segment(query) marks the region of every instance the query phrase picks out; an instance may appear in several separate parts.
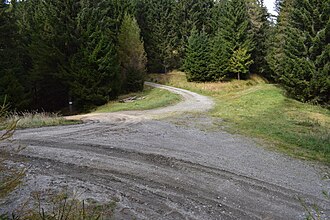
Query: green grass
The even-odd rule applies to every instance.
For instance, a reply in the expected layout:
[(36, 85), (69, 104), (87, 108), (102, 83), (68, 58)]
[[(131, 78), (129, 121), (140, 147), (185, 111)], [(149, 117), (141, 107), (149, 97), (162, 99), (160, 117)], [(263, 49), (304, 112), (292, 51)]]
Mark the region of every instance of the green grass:
[[(136, 110), (145, 110), (157, 108), (174, 104), (180, 101), (181, 97), (166, 90), (148, 87), (146, 86), (144, 90), (140, 93), (131, 93), (127, 95), (120, 96), (117, 101), (112, 101), (105, 105), (99, 107), (94, 111), (98, 113), (113, 112), (119, 111)], [(137, 100), (127, 103), (123, 103), (119, 102), (119, 101), (130, 97), (136, 97)]]
[(269, 146), (275, 149), (300, 158), (309, 159), (330, 163), (330, 111), (321, 107), (299, 102), (285, 96), (285, 92), (277, 86), (272, 84), (267, 84), (261, 77), (253, 76), (250, 80), (244, 81), (239, 81), (235, 80), (231, 82), (220, 83), (190, 83), (186, 81), (184, 73), (178, 72), (174, 72), (166, 75), (150, 75), (149, 80), (183, 88), (213, 97), (216, 103), (215, 108), (210, 112), (211, 116), (222, 118), (224, 122), (220, 125), (226, 127), (229, 131), (259, 138)]

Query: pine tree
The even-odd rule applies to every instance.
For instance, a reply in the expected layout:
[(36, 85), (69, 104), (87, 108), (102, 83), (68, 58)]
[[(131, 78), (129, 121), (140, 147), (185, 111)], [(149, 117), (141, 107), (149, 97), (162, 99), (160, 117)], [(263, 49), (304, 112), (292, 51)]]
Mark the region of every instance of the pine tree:
[(284, 63), (286, 59), (284, 51), (284, 47), (286, 40), (286, 31), (288, 28), (289, 17), (292, 6), (293, 0), (277, 0), (277, 10), (279, 10), (279, 14), (277, 19), (277, 23), (275, 27), (270, 35), (271, 36), (269, 41), (270, 43), (266, 58), (268, 65), (270, 69), (270, 73), (275, 81), (278, 81), (283, 73)]
[(210, 23), (210, 36), (213, 37), (218, 31), (220, 29), (222, 17), (221, 18), (222, 14), (223, 7), (224, 7), (226, 2), (222, 0), (216, 0), (215, 2), (214, 0), (214, 5), (211, 10)]
[(269, 45), (269, 40), (271, 28), (270, 18), (270, 14), (268, 14), (267, 9), (264, 4), (262, 0), (247, 0), (248, 10), (249, 17), (251, 21), (251, 28), (254, 45), (254, 48), (252, 52), (251, 57), (254, 62), (251, 66), (251, 72), (259, 74), (269, 79), (271, 78), (270, 72), (266, 58)]
[(176, 50), (178, 42), (175, 26), (176, 21), (173, 13), (174, 13), (175, 0), (138, 0), (136, 7), (136, 13), (138, 22), (141, 29), (141, 33), (143, 40), (145, 43), (145, 49), (147, 54), (148, 62), (147, 67), (149, 72), (166, 72), (171, 69), (177, 66), (177, 55)]
[(209, 46), (208, 37), (204, 31), (198, 32), (195, 27), (192, 31), (191, 35), (188, 40), (188, 43), (186, 51), (186, 56), (184, 60), (184, 69), (187, 75), (187, 80), (190, 81), (200, 81), (200, 82), (213, 80), (209, 75)]
[(116, 97), (120, 92), (121, 87), (118, 56), (115, 42), (117, 41), (115, 32), (118, 26), (117, 22), (118, 14), (108, 12), (112, 10), (112, 2), (104, 0), (96, 3), (90, 0), (83, 0), (81, 5), (82, 9), (77, 16), (77, 30), (79, 37), (79, 50), (70, 60), (70, 72), (67, 73), (70, 78), (66, 79), (69, 84), (71, 98), (76, 106), (80, 108), (86, 109), (92, 106), (104, 104), (111, 98)]
[(141, 40), (140, 33), (140, 29), (135, 18), (127, 14), (126, 14), (123, 20), (119, 33), (118, 39), (119, 45), (119, 49), (118, 54), (121, 67), (121, 72), (123, 79), (123, 91), (131, 91), (135, 92), (143, 89), (144, 81), (144, 77), (146, 70), (146, 64), (147, 60), (143, 42)]
[(245, 58), (248, 57), (249, 59), (241, 59), (245, 61), (245, 63), (241, 65), (246, 68), (240, 74), (241, 78), (247, 78), (248, 76), (250, 66), (252, 63), (250, 60), (251, 53), (253, 49), (253, 44), (252, 40), (250, 18), (249, 20), (248, 9), (245, 0), (226, 0), (223, 4), (223, 6), (218, 13), (222, 13), (219, 17), (219, 28), (215, 36), (212, 41), (211, 56), (211, 63), (210, 65), (212, 78), (219, 80), (223, 79), (225, 77), (236, 77), (237, 73), (235, 64), (229, 60), (236, 60), (233, 55), (243, 54), (242, 51), (246, 51)]
[(174, 27), (179, 40), (177, 50), (179, 58), (184, 58), (185, 54), (186, 45), (188, 44), (188, 40), (190, 36), (192, 27), (196, 27), (197, 31), (204, 31), (208, 34), (210, 34), (212, 30), (212, 10), (214, 6), (214, 0), (178, 0), (175, 5), (175, 13), (174, 15), (176, 23), (175, 27)]
[(222, 31), (217, 31), (216, 35), (209, 41), (211, 42), (210, 49), (210, 57), (209, 70), (213, 80), (218, 81), (218, 80), (222, 80), (228, 76), (229, 61), (231, 57), (232, 53), (231, 49), (233, 46), (231, 41), (229, 41), (224, 37), (223, 32), (223, 28)]
[(302, 1), (294, 0), (292, 7), (289, 13), (288, 26), (285, 33), (285, 43), (284, 48), (283, 73), (278, 77), (279, 81), (287, 90), (289, 94), (302, 101), (310, 101), (316, 103), (330, 105), (330, 85), (329, 62), (329, 38), (330, 6), (329, 1), (308, 0)]
[(90, 106), (99, 105), (116, 96), (121, 92), (121, 83), (117, 50), (118, 41), (117, 36), (123, 18), (124, 12), (132, 9), (128, 0), (105, 0), (101, 1), (85, 0), (78, 1), (70, 0), (61, 1), (57, 0), (52, 1), (30, 0), (19, 3), (22, 5), (18, 21), (20, 31), (24, 37), (24, 47), (29, 52), (28, 56), (31, 61), (31, 66), (29, 72), (29, 90), (33, 98), (32, 108), (51, 110), (59, 110), (68, 105), (68, 101), (74, 101), (75, 106), (86, 109)]

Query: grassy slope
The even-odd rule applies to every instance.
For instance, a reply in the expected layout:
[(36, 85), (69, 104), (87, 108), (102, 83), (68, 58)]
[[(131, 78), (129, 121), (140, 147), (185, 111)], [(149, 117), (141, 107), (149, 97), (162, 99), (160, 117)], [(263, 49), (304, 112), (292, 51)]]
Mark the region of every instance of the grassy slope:
[(255, 76), (250, 80), (246, 81), (235, 81), (223, 83), (187, 83), (184, 73), (174, 72), (166, 75), (150, 75), (150, 80), (166, 84), (191, 90), (206, 95), (212, 96), (216, 103), (216, 107), (209, 113), (213, 116), (224, 119), (224, 124), (230, 131), (260, 138), (276, 149), (283, 151), (291, 155), (307, 159), (312, 159), (330, 163), (330, 111), (320, 107), (295, 101), (295, 100), (285, 97), (283, 90), (272, 84), (268, 84), (260, 78)]
[(133, 102), (127, 103), (121, 103), (117, 101), (112, 101), (105, 105), (99, 107), (94, 111), (99, 113), (108, 112), (112, 112), (130, 110), (144, 110), (157, 108), (169, 105), (176, 103), (181, 100), (180, 96), (172, 93), (166, 90), (153, 88), (147, 86), (144, 91), (140, 93), (133, 93), (119, 97), (118, 101), (119, 100), (135, 96), (140, 99)]

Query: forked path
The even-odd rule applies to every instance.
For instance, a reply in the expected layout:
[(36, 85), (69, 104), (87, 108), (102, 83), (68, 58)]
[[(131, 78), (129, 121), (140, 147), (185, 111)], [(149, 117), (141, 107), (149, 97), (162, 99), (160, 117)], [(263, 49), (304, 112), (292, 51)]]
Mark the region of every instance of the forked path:
[[(92, 199), (102, 202), (117, 201), (115, 219), (286, 219), (304, 219), (307, 213), (298, 197), (306, 202), (308, 208), (314, 203), (318, 205), (322, 217), (326, 219), (330, 214), (329, 201), (322, 196), (322, 191), (330, 191), (330, 182), (322, 177), (329, 175), (329, 168), (312, 162), (303, 161), (270, 151), (260, 146), (250, 139), (225, 132), (216, 126), (215, 120), (203, 114), (189, 114), (190, 111), (205, 111), (211, 109), (214, 102), (206, 97), (180, 89), (151, 84), (178, 93), (185, 97), (183, 102), (173, 106), (154, 110), (78, 116), (87, 123), (76, 125), (22, 130), (16, 133), (15, 138), (22, 145), (27, 147), (20, 155), (28, 159), (30, 167), (26, 183), (18, 190), (1, 206), (0, 211), (11, 209), (26, 201), (30, 192), (37, 190), (58, 189), (65, 187), (76, 192), (80, 199)], [(185, 113), (173, 116), (175, 112)]]
[(139, 111), (126, 111), (111, 113), (92, 113), (83, 115), (79, 115), (67, 117), (67, 119), (76, 120), (90, 121), (107, 122), (135, 122), (147, 119), (163, 118), (175, 114), (191, 112), (202, 112), (210, 110), (213, 107), (214, 103), (210, 98), (187, 90), (182, 89), (150, 82), (145, 82), (145, 86), (146, 85), (157, 88), (164, 89), (177, 94), (181, 96), (183, 100), (177, 104), (174, 105), (156, 109)]

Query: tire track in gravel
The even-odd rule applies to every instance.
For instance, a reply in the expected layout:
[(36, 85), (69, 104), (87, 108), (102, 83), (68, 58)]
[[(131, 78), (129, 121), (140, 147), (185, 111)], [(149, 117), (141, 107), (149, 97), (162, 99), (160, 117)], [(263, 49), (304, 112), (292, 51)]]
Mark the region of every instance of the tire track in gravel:
[[(60, 173), (65, 165), (67, 175), (80, 178), (84, 181), (90, 181), (92, 175), (93, 182), (97, 179), (104, 184), (108, 184), (110, 180), (127, 186), (121, 190), (116, 187), (116, 190), (123, 191), (136, 202), (146, 205), (152, 200), (161, 200), (158, 205), (160, 206), (165, 198), (171, 198), (170, 208), (166, 206), (167, 212), (171, 211), (182, 217), (190, 216), (189, 219), (214, 219), (215, 216), (221, 216), (229, 219), (233, 218), (262, 219), (268, 217), (281, 219), (284, 215), (289, 219), (296, 218), (294, 214), (296, 210), (304, 211), (298, 202), (297, 204), (296, 196), (311, 198), (319, 204), (327, 203), (326, 201), (304, 193), (245, 176), (220, 169), (206, 166), (175, 158), (154, 154), (146, 154), (134, 151), (99, 145), (60, 145), (55, 142), (30, 142), (29, 152), (26, 156), (38, 161), (48, 160), (55, 165)], [(146, 216), (135, 213), (138, 218), (161, 218), (152, 209)], [(195, 218), (186, 210), (187, 207), (193, 207)], [(273, 214), (264, 211), (272, 203)], [(230, 193), (216, 190), (219, 186), (222, 190), (230, 188)], [(256, 198), (260, 198), (257, 211), (255, 206)], [(65, 149), (65, 155), (57, 149)], [(148, 195), (148, 199), (142, 197)], [(196, 210), (200, 210), (197, 216)], [(47, 149), (43, 148), (46, 143)], [(217, 186), (212, 185), (215, 181)], [(57, 167), (62, 164), (60, 169)], [(130, 196), (133, 192), (134, 197)]]
[[(329, 202), (322, 197), (322, 190), (330, 190), (330, 182), (322, 179), (324, 172), (328, 172), (328, 167), (313, 163), (294, 159), (280, 154), (268, 151), (258, 146), (251, 140), (219, 130), (213, 131), (203, 131), (193, 127), (176, 125), (170, 121), (152, 119), (161, 116), (187, 112), (193, 108), (197, 111), (207, 111), (213, 106), (212, 101), (199, 95), (195, 100), (195, 95), (187, 91), (184, 103), (155, 110), (79, 116), (87, 123), (76, 125), (20, 130), (15, 135), (15, 139), (27, 148), (16, 157), (28, 158), (27, 164), (31, 166), (25, 184), (0, 206), (0, 213), (15, 208), (29, 198), (29, 193), (36, 190), (57, 189), (66, 187), (79, 193), (81, 199), (92, 198), (100, 202), (117, 200), (116, 219), (271, 219), (304, 219), (306, 215), (297, 197), (306, 198), (308, 206), (316, 202), (323, 212), (322, 217), (330, 216)], [(176, 116), (192, 124), (202, 123), (204, 128), (208, 126), (204, 121), (209, 121), (212, 127), (212, 119), (188, 114)], [(181, 89), (172, 89), (181, 93)]]

